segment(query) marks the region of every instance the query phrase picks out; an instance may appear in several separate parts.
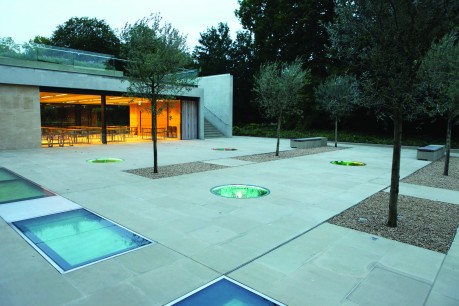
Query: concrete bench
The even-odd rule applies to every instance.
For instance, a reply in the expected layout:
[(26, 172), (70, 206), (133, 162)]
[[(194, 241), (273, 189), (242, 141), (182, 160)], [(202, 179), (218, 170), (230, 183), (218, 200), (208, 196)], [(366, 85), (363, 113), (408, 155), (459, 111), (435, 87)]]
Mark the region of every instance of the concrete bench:
[(417, 159), (420, 160), (434, 161), (439, 159), (443, 157), (445, 152), (444, 147), (443, 145), (430, 145), (423, 147), (419, 147), (417, 150)]
[(290, 147), (293, 148), (301, 149), (318, 147), (327, 146), (327, 138), (325, 137), (311, 137), (309, 138), (303, 138), (291, 139), (290, 142)]

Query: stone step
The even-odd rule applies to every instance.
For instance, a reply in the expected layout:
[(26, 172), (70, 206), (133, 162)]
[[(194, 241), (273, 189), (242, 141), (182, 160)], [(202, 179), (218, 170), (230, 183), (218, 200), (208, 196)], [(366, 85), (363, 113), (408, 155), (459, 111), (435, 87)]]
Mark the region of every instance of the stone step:
[(204, 138), (220, 138), (225, 136), (208, 121), (206, 119), (204, 122)]

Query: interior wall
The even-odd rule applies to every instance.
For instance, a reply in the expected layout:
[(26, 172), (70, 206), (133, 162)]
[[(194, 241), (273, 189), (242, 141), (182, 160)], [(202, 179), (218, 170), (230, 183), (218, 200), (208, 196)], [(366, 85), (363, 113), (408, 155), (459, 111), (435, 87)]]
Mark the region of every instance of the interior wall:
[(41, 148), (41, 143), (40, 107), (39, 92), (39, 87), (33, 86), (25, 86), (0, 84), (0, 146), (0, 150), (9, 149)]
[[(175, 126), (177, 129), (177, 139), (181, 138), (180, 132), (181, 126), (181, 121), (180, 100), (174, 100), (174, 101), (162, 103), (160, 101), (158, 104), (158, 108), (161, 107), (162, 109), (161, 113), (157, 117), (157, 128), (163, 128), (167, 130), (167, 128)], [(130, 104), (130, 127), (137, 127), (138, 132), (141, 136), (141, 128), (151, 128), (152, 121), (151, 108), (151, 103), (147, 103), (143, 102), (141, 105), (135, 104)]]
[(182, 123), (181, 114), (181, 101), (177, 100), (169, 104), (169, 119), (168, 126), (171, 127), (176, 127), (177, 137), (177, 139), (181, 139), (181, 121)]

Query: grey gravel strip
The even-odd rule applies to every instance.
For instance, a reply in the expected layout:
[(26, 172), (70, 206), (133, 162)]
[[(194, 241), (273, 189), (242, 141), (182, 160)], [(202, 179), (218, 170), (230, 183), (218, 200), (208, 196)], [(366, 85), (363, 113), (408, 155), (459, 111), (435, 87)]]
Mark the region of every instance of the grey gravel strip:
[(449, 249), (459, 226), (459, 206), (452, 204), (411, 197), (409, 196), (399, 195), (398, 206), (398, 220), (396, 229), (387, 226), (389, 195), (387, 192), (379, 192), (333, 218), (329, 222), (336, 225), (380, 236), (401, 242), (439, 252), (446, 253)]
[[(188, 174), (216, 170), (229, 167), (209, 162), (191, 162), (189, 163), (178, 164), (158, 167), (158, 173), (153, 173), (153, 167), (125, 170), (126, 172), (152, 179), (157, 179)], [(238, 157), (235, 157), (235, 159), (252, 162), (264, 162), (281, 159), (313, 154), (314, 154), (342, 149), (344, 148), (326, 147), (318, 147), (320, 148), (302, 149), (286, 151), (281, 151), (279, 157), (276, 157), (274, 153), (257, 154)]]
[(275, 153), (266, 153), (258, 154), (243, 156), (234, 157), (234, 159), (259, 163), (262, 162), (266, 162), (276, 160), (296, 157), (308, 155), (321, 153), (339, 150), (346, 148), (344, 147), (335, 147), (327, 146), (325, 147), (321, 147), (305, 149), (298, 149), (283, 151), (279, 151), (279, 156), (275, 156)]
[(434, 162), (419, 170), (402, 180), (402, 182), (432, 187), (459, 191), (459, 157), (450, 157), (449, 171), (449, 175), (447, 176), (442, 175), (444, 166), (444, 158)]
[(152, 179), (157, 179), (176, 176), (194, 173), (201, 172), (216, 170), (220, 169), (227, 168), (227, 166), (213, 164), (201, 162), (191, 162), (189, 163), (177, 164), (165, 166), (158, 167), (158, 173), (153, 173), (153, 167), (134, 169), (124, 171), (126, 172)]
[[(399, 219), (397, 228), (391, 228), (387, 226), (389, 196), (389, 192), (379, 192), (328, 221), (333, 224), (376, 235), (439, 252), (446, 253), (449, 249), (459, 226), (459, 209), (458, 205), (407, 196), (399, 195), (398, 206)], [(449, 176), (443, 176), (444, 158), (429, 164), (402, 180), (406, 183), (422, 185), (431, 187), (455, 190), (459, 190), (459, 157), (451, 157), (450, 161)]]

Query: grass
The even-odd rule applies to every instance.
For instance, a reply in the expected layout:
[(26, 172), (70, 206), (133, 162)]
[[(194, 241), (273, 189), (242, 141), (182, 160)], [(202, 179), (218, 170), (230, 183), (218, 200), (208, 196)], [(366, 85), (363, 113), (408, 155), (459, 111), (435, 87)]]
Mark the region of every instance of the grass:
[[(338, 131), (338, 142), (364, 143), (373, 144), (381, 144), (392, 145), (393, 141), (392, 136), (381, 135), (377, 135), (362, 132)], [(271, 137), (276, 137), (276, 127), (272, 125), (250, 123), (244, 126), (234, 126), (233, 131), (233, 135), (238, 136)], [(281, 138), (291, 139), (292, 138), (315, 137), (326, 137), (330, 141), (334, 141), (334, 130), (306, 130), (302, 131), (298, 130), (286, 130), (281, 132)], [(402, 145), (409, 146), (423, 146), (431, 144), (445, 144), (445, 139), (443, 138), (425, 135), (404, 135), (402, 138)], [(452, 139), (452, 148), (459, 148), (459, 140), (457, 139)]]

